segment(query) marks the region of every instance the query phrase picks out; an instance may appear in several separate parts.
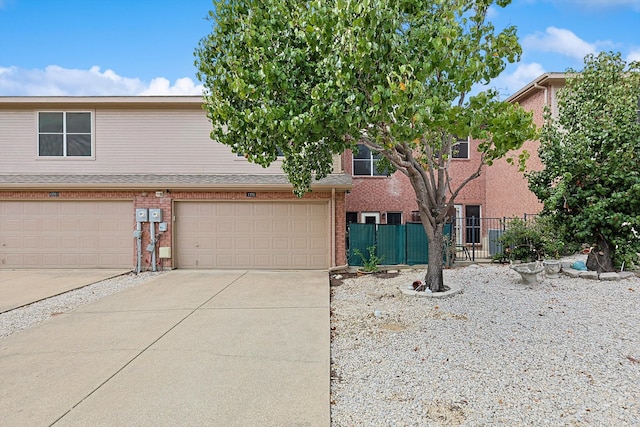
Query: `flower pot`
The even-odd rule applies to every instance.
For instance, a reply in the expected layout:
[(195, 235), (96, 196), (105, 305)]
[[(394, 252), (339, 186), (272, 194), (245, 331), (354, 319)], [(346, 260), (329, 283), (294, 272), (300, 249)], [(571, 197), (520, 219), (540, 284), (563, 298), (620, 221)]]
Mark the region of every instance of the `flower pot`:
[(527, 263), (512, 265), (510, 268), (520, 274), (522, 278), (522, 282), (525, 284), (532, 285), (538, 283), (539, 279), (539, 274), (545, 269), (540, 263), (536, 262)]
[(543, 263), (546, 278), (558, 278), (561, 270), (561, 262), (558, 260), (544, 260)]

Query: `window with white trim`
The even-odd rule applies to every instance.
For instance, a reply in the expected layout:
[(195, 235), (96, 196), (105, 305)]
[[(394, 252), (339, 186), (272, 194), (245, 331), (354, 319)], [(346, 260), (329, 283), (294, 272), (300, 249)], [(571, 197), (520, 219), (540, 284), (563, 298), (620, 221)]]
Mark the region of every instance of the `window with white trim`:
[(89, 157), (93, 156), (93, 136), (92, 113), (84, 111), (72, 112), (38, 112), (38, 157)]
[(354, 151), (353, 156), (353, 176), (387, 176), (388, 174), (386, 170), (379, 172), (377, 167), (381, 157), (379, 153), (373, 152), (367, 147), (361, 144), (357, 144), (357, 152)]
[(452, 147), (452, 158), (463, 159), (469, 159), (469, 138), (457, 138), (455, 143)]

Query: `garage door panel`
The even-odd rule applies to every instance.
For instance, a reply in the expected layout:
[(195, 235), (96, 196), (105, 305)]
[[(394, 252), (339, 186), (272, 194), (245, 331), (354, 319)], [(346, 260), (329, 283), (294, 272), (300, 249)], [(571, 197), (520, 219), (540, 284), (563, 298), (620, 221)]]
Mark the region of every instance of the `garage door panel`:
[(286, 250), (290, 248), (290, 240), (286, 238), (274, 238), (273, 241), (273, 249), (280, 250)]
[(21, 237), (2, 236), (2, 238), (3, 246), (18, 249), (23, 249), (24, 245), (24, 239), (20, 238)]
[(273, 231), (276, 233), (288, 233), (290, 230), (290, 225), (289, 221), (286, 221), (281, 220), (277, 221), (273, 221)]
[[(324, 202), (238, 201), (187, 201), (175, 203), (176, 224), (174, 229), (176, 242), (176, 263), (179, 268), (271, 268), (285, 269), (326, 268), (329, 264), (329, 246), (328, 203)], [(211, 237), (214, 244), (213, 248), (193, 247), (189, 244), (194, 239), (193, 224), (198, 224), (197, 228), (201, 234), (200, 238)], [(215, 211), (216, 215), (200, 215), (209, 211)]]
[(218, 237), (216, 240), (216, 244), (211, 244), (211, 246), (207, 249), (212, 249), (217, 247), (218, 249), (223, 250), (233, 250), (235, 245), (234, 246), (234, 241), (232, 238), (228, 237)]
[(227, 233), (234, 230), (235, 224), (233, 220), (229, 219), (220, 219), (216, 222), (203, 222), (199, 229), (203, 232), (210, 232), (215, 231), (218, 233)]
[(308, 249), (308, 240), (303, 238), (296, 238), (291, 240), (291, 243), (292, 249), (300, 251), (304, 251), (304, 250)]
[(41, 248), (55, 248), (57, 244), (56, 239), (41, 239), (33, 237), (27, 237), (29, 236), (23, 238), (22, 244), (16, 247), (16, 249), (18, 248), (30, 250), (37, 250)]
[[(15, 220), (5, 219), (4, 221), (0, 221), (4, 223), (0, 226), (0, 230), (5, 231), (10, 231), (20, 229), (22, 226), (23, 220)], [(3, 214), (2, 217), (7, 217), (13, 214)]]
[(133, 220), (133, 203), (124, 201), (1, 201), (0, 206), (0, 237), (5, 244), (0, 249), (0, 268), (126, 268), (131, 266), (133, 258), (132, 240)]
[(253, 222), (251, 219), (247, 219), (248, 222), (253, 223), (253, 229), (255, 233), (268, 233), (270, 234), (274, 232), (273, 221), (268, 219), (253, 219)]
[(64, 236), (59, 239), (59, 244), (61, 248), (70, 249), (76, 249), (80, 248), (80, 241), (79, 243), (80, 238), (76, 236)]
[(43, 262), (42, 255), (40, 254), (33, 254), (35, 255), (23, 256), (22, 259), (22, 265), (28, 268), (37, 268), (41, 266), (49, 267)]
[(19, 254), (3, 254), (2, 258), (0, 261), (0, 268), (5, 267), (8, 265), (24, 265), (23, 255)]

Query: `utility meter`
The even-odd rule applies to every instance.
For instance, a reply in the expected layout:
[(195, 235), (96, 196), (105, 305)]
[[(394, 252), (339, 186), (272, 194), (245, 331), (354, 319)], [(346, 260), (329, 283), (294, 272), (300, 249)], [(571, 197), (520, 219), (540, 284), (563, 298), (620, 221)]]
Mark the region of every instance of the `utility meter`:
[(148, 209), (144, 208), (136, 208), (136, 222), (148, 222)]
[(162, 213), (161, 209), (157, 208), (158, 209), (153, 208), (155, 209), (149, 209), (149, 221), (152, 222), (162, 222)]

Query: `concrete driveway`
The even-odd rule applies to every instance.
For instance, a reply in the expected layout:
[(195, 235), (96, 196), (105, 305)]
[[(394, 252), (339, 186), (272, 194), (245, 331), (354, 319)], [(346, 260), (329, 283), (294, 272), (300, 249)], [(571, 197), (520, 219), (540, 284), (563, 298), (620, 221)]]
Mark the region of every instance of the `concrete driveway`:
[(33, 328), (16, 333), (0, 341), (0, 418), (4, 425), (108, 426), (187, 426), (328, 426), (330, 422), (329, 395), (329, 283), (326, 271), (259, 272), (255, 271), (190, 271), (174, 270), (144, 283), (75, 310), (52, 318)]
[(0, 270), (0, 313), (72, 290), (116, 276), (128, 273), (131, 270), (107, 270), (103, 269), (87, 270), (69, 270), (61, 269), (59, 270)]

